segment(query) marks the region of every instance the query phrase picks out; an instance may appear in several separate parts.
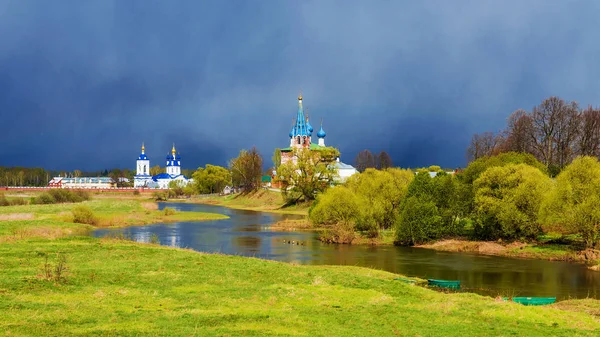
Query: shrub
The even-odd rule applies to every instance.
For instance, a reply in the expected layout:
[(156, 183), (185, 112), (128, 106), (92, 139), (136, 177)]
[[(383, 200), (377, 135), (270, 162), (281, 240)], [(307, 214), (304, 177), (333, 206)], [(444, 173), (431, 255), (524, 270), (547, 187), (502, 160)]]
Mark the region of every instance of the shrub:
[(0, 194), (0, 206), (9, 206), (10, 204), (10, 203), (7, 198), (3, 195), (5, 194)]
[(319, 195), (317, 200), (313, 207), (309, 210), (309, 218), (313, 223), (323, 225), (332, 225), (336, 223), (349, 223), (353, 224), (357, 219), (359, 212), (359, 199), (347, 188), (342, 186), (338, 186), (328, 190), (325, 194)]
[(420, 244), (430, 240), (438, 238), (441, 225), (442, 219), (434, 202), (430, 201), (425, 201), (415, 196), (407, 198), (403, 204), (402, 211), (398, 219), (396, 230), (396, 243), (403, 245), (411, 245)]
[[(27, 200), (24, 198), (20, 198), (20, 197), (18, 198), (14, 198), (11, 200), (9, 200), (9, 204), (12, 205), (24, 205), (28, 204)], [(0, 202), (1, 204), (1, 200)]]
[(57, 202), (51, 194), (45, 192), (36, 197), (31, 199), (31, 203), (34, 204), (53, 204), (57, 203)]
[(167, 201), (168, 199), (168, 194), (164, 192), (157, 191), (153, 193), (153, 198), (157, 201)]
[(540, 217), (545, 226), (564, 234), (573, 233), (580, 234), (587, 247), (600, 247), (600, 163), (596, 157), (578, 157), (560, 173), (556, 179), (556, 186), (544, 201), (540, 211)]
[(79, 223), (92, 225), (96, 225), (98, 221), (92, 210), (88, 207), (83, 205), (79, 205), (79, 206), (74, 207), (71, 211), (73, 215), (73, 222), (75, 223)]
[(140, 195), (140, 191), (138, 190), (134, 190), (133, 193), (134, 196), (139, 196)]
[(31, 199), (31, 204), (44, 204), (67, 203), (75, 203), (85, 201), (90, 199), (89, 192), (82, 190), (53, 189), (52, 189), (47, 192), (42, 193), (37, 197)]
[(476, 215), (474, 233), (478, 239), (502, 239), (535, 238), (543, 231), (538, 220), (538, 214), (542, 202), (550, 187), (550, 178), (535, 167), (524, 164), (509, 164), (505, 166), (492, 167), (483, 172), (474, 183)]
[(176, 210), (168, 207), (165, 207), (163, 211), (164, 215), (166, 215), (167, 216), (176, 214)]

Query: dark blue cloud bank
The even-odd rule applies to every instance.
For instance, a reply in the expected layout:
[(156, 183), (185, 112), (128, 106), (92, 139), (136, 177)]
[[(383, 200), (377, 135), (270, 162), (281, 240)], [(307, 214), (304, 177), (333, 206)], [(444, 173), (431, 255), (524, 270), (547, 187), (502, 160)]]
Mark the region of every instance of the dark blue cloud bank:
[(600, 105), (600, 32), (595, 24), (600, 8), (598, 1), (322, 1), (119, 1), (22, 1), (0, 0), (0, 166), (42, 166), (47, 168), (92, 170), (113, 167), (133, 167), (142, 140), (154, 165), (162, 162), (174, 141), (182, 154), (184, 167), (192, 168), (209, 163), (223, 165), (241, 149), (256, 145), (269, 162), (274, 147), (286, 147), (291, 123), (297, 107), (296, 96), (301, 89), (314, 126), (323, 117), (328, 144), (340, 147), (343, 161), (352, 162), (358, 150), (389, 151), (395, 164), (408, 167), (436, 164), (448, 167), (464, 166), (464, 152), (472, 133), (503, 128), (506, 116), (519, 107), (529, 109), (546, 97), (556, 95), (585, 104)]

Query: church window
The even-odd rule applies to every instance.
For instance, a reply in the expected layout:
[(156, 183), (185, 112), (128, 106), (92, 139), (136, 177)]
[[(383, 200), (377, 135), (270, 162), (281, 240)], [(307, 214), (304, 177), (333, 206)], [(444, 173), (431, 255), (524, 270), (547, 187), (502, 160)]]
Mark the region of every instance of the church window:
[(146, 165), (144, 165), (143, 168), (143, 172), (145, 175), (147, 171), (146, 170)]

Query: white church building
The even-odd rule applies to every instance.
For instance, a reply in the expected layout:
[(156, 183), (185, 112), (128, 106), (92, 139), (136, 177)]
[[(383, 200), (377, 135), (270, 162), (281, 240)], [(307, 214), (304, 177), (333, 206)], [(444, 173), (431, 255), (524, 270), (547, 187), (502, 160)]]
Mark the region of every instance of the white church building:
[(181, 173), (181, 156), (176, 151), (174, 144), (170, 154), (166, 158), (166, 173), (161, 173), (154, 176), (150, 175), (150, 161), (145, 152), (145, 147), (142, 143), (141, 153), (137, 159), (136, 174), (134, 177), (134, 187), (141, 187), (163, 189), (167, 189), (172, 181), (175, 181), (184, 186), (188, 184), (191, 180)]

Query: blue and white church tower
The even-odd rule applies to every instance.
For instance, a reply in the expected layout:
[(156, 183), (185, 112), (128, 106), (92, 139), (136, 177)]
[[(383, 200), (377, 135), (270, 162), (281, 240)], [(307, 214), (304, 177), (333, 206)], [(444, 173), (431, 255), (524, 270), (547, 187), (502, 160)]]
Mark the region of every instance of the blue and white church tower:
[(177, 153), (174, 144), (170, 154), (166, 158), (166, 173), (162, 173), (152, 176), (150, 174), (150, 162), (145, 153), (145, 148), (142, 144), (142, 151), (137, 160), (136, 170), (136, 174), (134, 177), (134, 187), (141, 187), (165, 189), (169, 188), (169, 184), (173, 181), (175, 181), (181, 186), (185, 186), (193, 180), (188, 178), (185, 175), (181, 174), (181, 156)]
[(171, 149), (171, 154), (166, 157), (166, 173), (172, 176), (177, 176), (181, 174), (181, 159), (180, 155), (176, 153), (175, 145), (173, 143), (172, 151)]
[(138, 158), (136, 164), (136, 174), (134, 177), (134, 187), (146, 187), (152, 181), (152, 177), (150, 174), (150, 162), (148, 158), (145, 153), (145, 147), (142, 143), (141, 152)]

